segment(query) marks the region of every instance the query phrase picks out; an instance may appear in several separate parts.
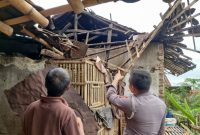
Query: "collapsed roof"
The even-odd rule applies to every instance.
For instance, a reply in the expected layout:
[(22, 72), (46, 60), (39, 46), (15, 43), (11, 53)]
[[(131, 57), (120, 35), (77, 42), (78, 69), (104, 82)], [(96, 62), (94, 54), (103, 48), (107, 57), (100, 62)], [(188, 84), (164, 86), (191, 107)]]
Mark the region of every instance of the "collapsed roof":
[[(199, 14), (192, 16), (195, 10), (196, 9), (190, 7), (198, 1), (195, 0), (186, 6), (186, 4), (180, 0), (175, 1), (169, 8), (164, 15), (161, 16), (162, 20), (151, 33), (141, 33), (131, 28), (119, 24), (115, 22), (97, 15), (93, 12), (83, 11), (84, 7), (91, 6), (97, 4), (112, 1), (110, 0), (93, 1), (87, 0), (82, 1), (82, 7), (79, 0), (73, 1), (68, 0), (71, 5), (67, 5), (45, 10), (30, 1), (27, 2), (25, 7), (16, 5), (15, 2), (26, 2), (23, 0), (18, 0), (11, 1), (0, 0), (0, 23), (1, 31), (8, 36), (1, 35), (0, 44), (1, 42), (0, 52), (5, 52), (8, 54), (15, 52), (21, 53), (32, 58), (40, 58), (41, 49), (47, 48), (55, 52), (54, 56), (61, 55), (59, 58), (70, 58), (65, 55), (70, 53), (70, 49), (75, 50), (74, 54), (81, 48), (87, 49), (87, 47), (92, 48), (98, 48), (107, 47), (103, 52), (109, 52), (108, 49), (117, 49), (123, 46), (123, 47), (130, 46), (129, 50), (127, 50), (115, 55), (116, 57), (122, 54), (130, 52), (132, 53), (132, 57), (127, 59), (124, 63), (124, 65), (116, 65), (122, 68), (131, 60), (137, 59), (137, 56), (141, 55), (150, 42), (159, 42), (164, 44), (165, 52), (165, 58), (164, 62), (165, 68), (175, 75), (179, 75), (195, 68), (197, 66), (192, 61), (192, 59), (183, 53), (183, 49), (191, 50), (192, 49), (187, 48), (187, 45), (182, 44), (183, 37), (188, 36), (200, 36), (200, 29), (198, 21), (194, 18)], [(59, 14), (52, 18), (46, 17), (53, 14)], [(39, 27), (33, 27), (36, 21), (39, 25)], [(29, 10), (30, 4), (35, 11)], [(191, 27), (186, 27), (187, 22), (191, 24)], [(80, 3), (74, 7), (73, 2)], [(123, 0), (126, 2), (134, 2), (138, 0), (128, 1)], [(23, 49), (17, 49), (20, 44)], [(77, 13), (82, 12), (81, 14), (76, 14), (71, 10), (73, 10)], [(107, 62), (111, 59), (108, 54)], [(80, 42), (85, 44), (88, 46), (80, 45)], [(34, 44), (28, 47), (29, 43)], [(17, 40), (18, 44), (13, 43)], [(20, 11), (23, 7), (24, 11)], [(196, 50), (192, 50), (193, 51), (200, 52)], [(29, 11), (26, 14), (25, 11)], [(8, 29), (2, 29), (3, 27)], [(85, 54), (79, 54), (83, 56)], [(74, 40), (79, 42), (74, 42)]]

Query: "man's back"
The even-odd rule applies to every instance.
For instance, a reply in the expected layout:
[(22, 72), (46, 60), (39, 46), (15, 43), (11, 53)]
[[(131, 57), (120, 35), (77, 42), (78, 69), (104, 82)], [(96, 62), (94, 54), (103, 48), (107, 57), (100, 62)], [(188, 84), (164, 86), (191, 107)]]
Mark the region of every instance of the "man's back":
[(69, 107), (68, 106), (64, 99), (59, 97), (42, 97), (41, 100), (34, 102), (29, 106), (25, 112), (24, 117), (24, 129), (25, 135), (77, 135), (79, 134), (78, 129), (76, 118), (74, 111)]
[(165, 116), (165, 112), (166, 106), (164, 102), (157, 97), (149, 93), (144, 93), (137, 97), (133, 96), (131, 102), (132, 100), (132, 105), (134, 105), (135, 111), (133, 118), (131, 119), (126, 118), (127, 125), (125, 131), (124, 130), (124, 135), (132, 135), (130, 134), (139, 135), (152, 135), (163, 134), (164, 130), (160, 128), (163, 128), (164, 127), (160, 124), (163, 124)]

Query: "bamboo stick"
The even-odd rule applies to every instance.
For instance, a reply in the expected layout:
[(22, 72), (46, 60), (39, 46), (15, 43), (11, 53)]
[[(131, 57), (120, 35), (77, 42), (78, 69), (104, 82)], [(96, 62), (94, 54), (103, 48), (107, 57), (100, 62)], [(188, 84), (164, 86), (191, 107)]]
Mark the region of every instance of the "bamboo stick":
[(5, 7), (10, 5), (10, 3), (6, 0), (1, 0), (0, 3), (0, 8)]
[(4, 33), (5, 35), (10, 36), (14, 33), (12, 32), (14, 31), (12, 27), (6, 24), (1, 21), (0, 22), (0, 32)]
[(46, 41), (36, 36), (36, 35), (24, 28), (21, 30), (21, 32), (26, 34), (27, 35), (31, 37), (35, 40), (39, 42), (48, 48), (52, 50), (62, 56), (65, 55), (63, 53), (54, 47), (50, 46)]
[(81, 0), (67, 0), (70, 5), (75, 13), (78, 14), (84, 11), (84, 6)]
[(41, 26), (45, 28), (46, 27), (48, 26), (49, 22), (47, 18), (46, 18), (41, 14), (31, 5), (24, 0), (8, 0), (12, 6), (13, 6), (20, 11), (25, 15), (28, 15), (30, 18)]

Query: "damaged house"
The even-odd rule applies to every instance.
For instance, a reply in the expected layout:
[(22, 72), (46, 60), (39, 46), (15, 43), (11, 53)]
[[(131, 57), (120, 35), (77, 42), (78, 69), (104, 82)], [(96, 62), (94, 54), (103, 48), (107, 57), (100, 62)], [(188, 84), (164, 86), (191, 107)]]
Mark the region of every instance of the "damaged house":
[[(185, 55), (183, 50), (189, 50), (199, 53), (199, 50), (188, 48), (186, 44), (181, 43), (184, 37), (192, 36), (193, 37), (200, 37), (200, 31), (199, 22), (194, 18), (199, 14), (195, 14), (195, 9), (191, 7), (198, 1), (195, 0), (188, 4), (180, 0), (176, 0), (163, 15), (161, 15), (162, 20), (151, 33), (142, 33), (128, 27), (121, 25), (116, 22), (97, 15), (93, 11), (84, 10), (84, 8), (102, 3), (109, 2), (109, 0), (83, 0), (82, 2), (78, 0), (68, 0), (69, 4), (45, 10), (28, 0), (1, 0), (0, 5), (0, 92), (1, 99), (0, 102), (0, 134), (13, 135), (20, 135), (22, 130), (21, 119), (23, 112), (30, 103), (40, 98), (41, 95), (46, 95), (46, 90), (44, 86), (44, 78), (49, 69), (53, 67), (61, 67), (68, 70), (72, 79), (72, 88), (64, 97), (72, 108), (73, 108), (78, 116), (82, 118), (86, 135), (121, 135), (125, 125), (122, 113), (113, 106), (108, 103), (105, 97), (105, 84), (110, 83), (117, 70), (120, 70), (125, 76), (124, 83), (120, 84), (120, 95), (127, 94), (128, 77), (128, 73), (131, 68), (143, 68), (149, 71), (154, 79), (151, 86), (151, 91), (158, 96), (163, 97), (165, 80), (167, 80), (164, 72), (169, 72), (174, 75), (180, 75), (193, 69), (196, 67), (191, 58)], [(123, 0), (126, 2), (137, 2), (136, 1)], [(21, 5), (16, 3), (21, 1)]]

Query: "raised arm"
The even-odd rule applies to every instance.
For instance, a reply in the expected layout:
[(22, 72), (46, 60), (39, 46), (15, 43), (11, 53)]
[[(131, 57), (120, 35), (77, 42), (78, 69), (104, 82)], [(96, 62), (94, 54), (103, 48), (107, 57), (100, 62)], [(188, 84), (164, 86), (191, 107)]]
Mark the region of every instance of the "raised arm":
[(121, 75), (120, 71), (119, 70), (117, 74), (116, 74), (112, 83), (112, 85), (107, 86), (107, 95), (106, 93), (107, 98), (111, 104), (115, 105), (117, 107), (128, 115), (131, 115), (132, 112), (131, 107), (132, 109), (131, 97), (128, 97), (117, 95), (117, 89), (116, 89), (118, 85), (118, 82), (124, 78), (125, 77)]

